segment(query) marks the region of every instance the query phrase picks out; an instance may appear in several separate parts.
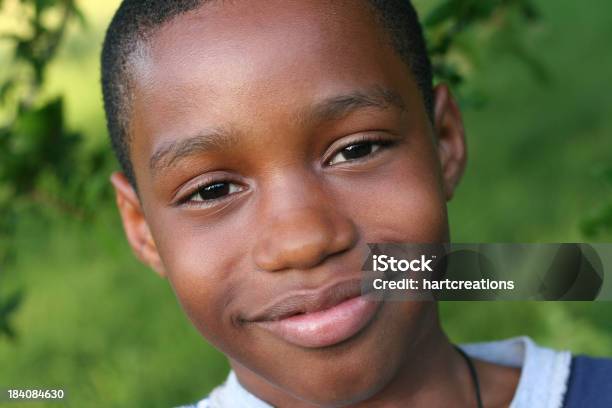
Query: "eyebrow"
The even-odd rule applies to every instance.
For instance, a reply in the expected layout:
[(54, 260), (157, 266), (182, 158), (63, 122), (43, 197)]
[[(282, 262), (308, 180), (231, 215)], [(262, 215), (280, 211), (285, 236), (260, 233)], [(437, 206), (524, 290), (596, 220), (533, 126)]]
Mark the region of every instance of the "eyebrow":
[(149, 164), (151, 171), (155, 174), (163, 168), (172, 167), (176, 162), (180, 160), (198, 153), (209, 151), (218, 151), (230, 149), (238, 145), (240, 141), (239, 135), (233, 130), (228, 128), (219, 127), (202, 130), (193, 136), (161, 145), (150, 158)]
[(301, 113), (300, 117), (302, 121), (317, 122), (328, 121), (341, 118), (349, 114), (358, 109), (369, 108), (388, 109), (390, 107), (394, 107), (402, 111), (406, 109), (404, 101), (399, 93), (391, 89), (379, 86), (375, 86), (364, 90), (357, 90), (346, 94), (335, 96), (318, 103)]
[[(305, 109), (298, 114), (298, 122), (303, 123), (317, 123), (339, 119), (357, 110), (367, 108), (375, 108), (383, 110), (393, 107), (403, 111), (407, 108), (400, 94), (393, 90), (378, 85), (364, 90), (358, 90), (345, 94), (330, 97)], [(203, 152), (228, 150), (238, 145), (241, 139), (239, 133), (232, 129), (224, 127), (216, 127), (199, 131), (196, 135), (183, 139), (163, 144), (154, 152), (149, 161), (149, 167), (154, 175), (164, 168), (171, 167), (177, 162), (187, 157)]]

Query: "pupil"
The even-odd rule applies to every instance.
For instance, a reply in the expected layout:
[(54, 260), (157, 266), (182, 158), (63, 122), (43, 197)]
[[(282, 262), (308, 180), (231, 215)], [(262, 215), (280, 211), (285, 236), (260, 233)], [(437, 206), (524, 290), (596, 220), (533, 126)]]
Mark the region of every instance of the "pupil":
[(216, 183), (202, 188), (199, 192), (200, 197), (204, 200), (211, 200), (219, 198), (229, 194), (230, 187), (229, 183)]
[(372, 150), (372, 143), (361, 143), (359, 144), (351, 145), (344, 149), (343, 154), (344, 158), (348, 160), (359, 158), (367, 155), (371, 154)]

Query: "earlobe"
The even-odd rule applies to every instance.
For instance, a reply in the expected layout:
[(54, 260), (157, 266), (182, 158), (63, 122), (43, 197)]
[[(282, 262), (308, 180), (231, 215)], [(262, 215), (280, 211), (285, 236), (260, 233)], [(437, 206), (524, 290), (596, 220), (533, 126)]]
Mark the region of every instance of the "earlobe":
[(166, 277), (166, 272), (160, 257), (158, 251), (142, 209), (140, 201), (134, 189), (124, 174), (119, 172), (114, 172), (111, 177), (111, 182), (115, 190), (117, 205), (128, 241), (134, 253), (139, 260), (152, 268), (162, 277)]
[(467, 160), (467, 152), (463, 122), (460, 110), (449, 89), (446, 85), (438, 85), (435, 89), (435, 103), (434, 122), (437, 139), (439, 160), (441, 165), (443, 184), (447, 201), (452, 199), (455, 190), (462, 176)]

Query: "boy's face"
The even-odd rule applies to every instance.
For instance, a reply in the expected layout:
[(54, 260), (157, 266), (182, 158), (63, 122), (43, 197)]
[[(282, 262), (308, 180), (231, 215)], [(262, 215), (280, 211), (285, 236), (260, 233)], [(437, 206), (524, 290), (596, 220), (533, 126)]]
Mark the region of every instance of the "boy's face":
[[(460, 116), (445, 88), (437, 89), (435, 128), (431, 126), (420, 93), (407, 66), (397, 56), (364, 2), (349, 2), (268, 0), (264, 2), (211, 2), (197, 11), (179, 17), (155, 34), (147, 51), (135, 63), (136, 82), (131, 121), (131, 155), (140, 195), (139, 200), (121, 174), (113, 177), (128, 238), (138, 256), (169, 280), (188, 316), (203, 335), (230, 358), (242, 381), (253, 390), (264, 380), (296, 397), (318, 402), (358, 401), (372, 395), (388, 383), (408, 359), (419, 358), (406, 351), (418, 347), (437, 326), (434, 303), (367, 303), (358, 298), (360, 271), (369, 242), (436, 242), (449, 240), (445, 202), (450, 197), (464, 165), (464, 147)], [(290, 318), (294, 314), (333, 307), (326, 312)]]

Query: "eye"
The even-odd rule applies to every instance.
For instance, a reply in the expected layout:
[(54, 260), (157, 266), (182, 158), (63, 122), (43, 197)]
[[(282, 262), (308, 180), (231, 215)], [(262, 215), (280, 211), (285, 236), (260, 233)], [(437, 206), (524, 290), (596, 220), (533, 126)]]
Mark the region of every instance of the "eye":
[(182, 201), (187, 204), (192, 203), (210, 203), (216, 200), (220, 200), (229, 195), (242, 191), (244, 188), (236, 183), (226, 182), (216, 182), (207, 184), (200, 187), (192, 194)]
[(363, 141), (351, 144), (343, 148), (334, 155), (330, 161), (329, 159), (328, 165), (335, 165), (344, 162), (360, 159), (371, 155), (379, 150), (383, 147), (388, 146), (391, 142), (379, 141)]

